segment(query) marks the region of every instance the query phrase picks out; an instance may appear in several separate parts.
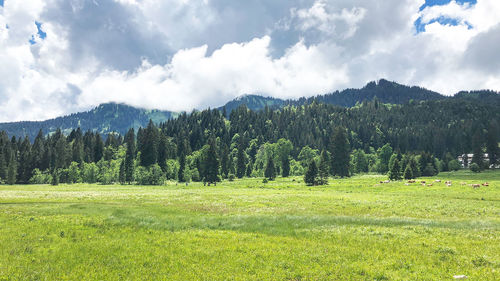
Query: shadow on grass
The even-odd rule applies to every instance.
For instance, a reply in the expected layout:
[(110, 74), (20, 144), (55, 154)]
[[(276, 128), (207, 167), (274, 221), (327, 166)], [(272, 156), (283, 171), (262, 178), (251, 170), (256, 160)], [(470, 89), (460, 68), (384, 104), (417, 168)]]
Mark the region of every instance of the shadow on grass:
[(169, 231), (173, 232), (191, 230), (220, 230), (235, 231), (273, 235), (296, 235), (311, 230), (332, 230), (345, 226), (400, 228), (405, 227), (436, 228), (455, 230), (500, 230), (500, 222), (496, 221), (466, 220), (432, 220), (403, 217), (377, 217), (355, 216), (315, 215), (281, 215), (263, 214), (259, 215), (217, 214), (204, 213), (172, 207), (153, 205), (125, 205), (114, 202), (101, 203), (51, 202), (37, 202), (36, 204), (28, 202), (17, 203), (1, 203), (5, 204), (25, 204), (31, 207), (23, 212), (27, 216), (38, 216), (57, 217), (62, 220), (66, 217), (77, 215), (84, 219), (84, 225), (88, 227), (97, 228), (103, 231), (115, 227), (125, 227), (151, 229)]
[[(149, 228), (157, 230), (177, 231), (194, 230), (221, 230), (236, 231), (274, 235), (296, 235), (308, 230), (334, 229), (338, 227), (350, 226), (367, 227), (371, 226), (392, 228), (411, 227), (436, 228), (459, 230), (500, 230), (500, 222), (470, 220), (450, 221), (439, 221), (409, 218), (390, 217), (384, 218), (320, 215), (231, 215), (211, 215), (186, 212), (182, 210), (127, 208), (117, 208), (113, 206), (100, 206), (105, 208), (93, 209), (104, 215), (103, 227), (119, 226), (128, 227)], [(75, 204), (70, 208), (78, 208)]]

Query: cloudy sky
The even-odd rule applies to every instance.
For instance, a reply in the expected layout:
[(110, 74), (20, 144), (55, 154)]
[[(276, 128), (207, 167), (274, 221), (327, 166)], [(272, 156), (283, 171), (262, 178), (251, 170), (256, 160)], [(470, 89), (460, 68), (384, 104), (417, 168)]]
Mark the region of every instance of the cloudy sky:
[(406, 84), (422, 86), (449, 95), (461, 90), (486, 89), (500, 90), (500, 0), (240, 0), (0, 0), (0, 121), (41, 120), (90, 108), (101, 103), (113, 101), (143, 107), (177, 111), (218, 106), (241, 94), (258, 94), (286, 98), (316, 95), (350, 87), (361, 87), (369, 81), (384, 78)]

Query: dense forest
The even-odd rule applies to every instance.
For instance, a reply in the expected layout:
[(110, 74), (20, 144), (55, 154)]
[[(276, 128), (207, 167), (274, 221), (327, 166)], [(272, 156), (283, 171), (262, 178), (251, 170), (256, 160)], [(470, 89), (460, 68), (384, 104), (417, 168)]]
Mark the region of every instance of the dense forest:
[[(130, 128), (146, 127), (151, 118), (156, 124), (176, 117), (178, 113), (167, 111), (141, 109), (123, 104), (107, 103), (99, 106), (91, 110), (43, 121), (35, 121), (0, 123), (0, 130), (6, 131), (9, 136), (23, 137), (28, 136), (32, 142), (41, 128), (45, 134), (54, 133), (59, 127), (66, 135), (79, 126), (84, 131), (89, 130), (103, 134), (114, 132), (124, 135)], [(313, 102), (329, 104), (347, 107), (351, 107), (364, 101), (371, 101), (375, 96), (381, 103), (398, 104), (403, 104), (410, 101), (446, 99), (447, 97), (420, 87), (410, 87), (382, 79), (377, 82), (370, 82), (365, 87), (358, 89), (348, 89), (314, 97), (295, 100), (284, 100), (276, 98), (253, 95), (245, 95), (235, 99), (218, 108), (221, 112), (224, 111), (226, 118), (234, 110), (243, 105), (254, 111), (258, 111), (267, 107), (271, 109), (278, 109), (288, 106), (302, 106)]]
[[(422, 101), (412, 101), (402, 104), (388, 104), (380, 102), (377, 97), (348, 108), (312, 101), (308, 104), (298, 106), (290, 105), (277, 109), (267, 107), (259, 111), (253, 111), (242, 105), (228, 113), (224, 110), (210, 109), (198, 112), (180, 114), (177, 118), (156, 124), (151, 119), (145, 128), (131, 129), (124, 135), (110, 133), (105, 136), (91, 130), (84, 132), (78, 128), (65, 135), (61, 129), (47, 136), (40, 130), (32, 142), (29, 137), (19, 138), (0, 131), (0, 179), (6, 183), (70, 183), (83, 182), (108, 184), (117, 183), (161, 184), (168, 180), (183, 182), (196, 181), (215, 183), (220, 180), (247, 177), (262, 177), (269, 181), (278, 176), (303, 176), (307, 184), (325, 184), (329, 177), (347, 177), (356, 173), (374, 172), (387, 175), (392, 179), (411, 178), (434, 175), (442, 171), (455, 170), (461, 168), (456, 156), (466, 153), (475, 153), (472, 161), (480, 170), (498, 162), (500, 106), (498, 93), (486, 93), (462, 93), (460, 97)], [(483, 159), (484, 153), (489, 153), (489, 164)]]
[(123, 104), (111, 103), (106, 103), (86, 112), (82, 112), (43, 121), (29, 121), (0, 123), (0, 130), (6, 131), (11, 136), (22, 137), (27, 136), (33, 141), (40, 129), (46, 134), (53, 133), (60, 129), (67, 135), (74, 129), (78, 127), (85, 131), (89, 130), (105, 134), (113, 132), (118, 132), (124, 135), (129, 128), (146, 127), (150, 119), (157, 123), (173, 118), (178, 114), (169, 111), (153, 110), (149, 110), (137, 108)]

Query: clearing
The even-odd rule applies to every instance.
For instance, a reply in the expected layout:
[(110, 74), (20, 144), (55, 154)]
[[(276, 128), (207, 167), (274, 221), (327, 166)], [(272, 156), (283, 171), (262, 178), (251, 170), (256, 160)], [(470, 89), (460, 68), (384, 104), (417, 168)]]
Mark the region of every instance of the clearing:
[[(306, 187), (300, 178), (287, 178), (264, 184), (261, 179), (236, 180), (209, 187), (197, 183), (161, 186), (107, 186), (82, 184), (53, 186), (42, 185), (0, 186), (0, 280), (282, 280), (453, 280), (453, 275), (467, 275), (470, 280), (500, 280), (500, 171), (476, 174), (461, 171), (454, 173), (441, 173), (438, 177), (421, 179), (434, 184), (430, 187), (413, 184), (406, 187), (405, 182), (378, 184), (387, 177), (366, 175), (341, 180), (330, 179), (330, 185), (322, 187)], [(489, 182), (489, 186), (474, 189), (468, 184)], [(452, 187), (445, 186), (447, 180), (452, 180)]]

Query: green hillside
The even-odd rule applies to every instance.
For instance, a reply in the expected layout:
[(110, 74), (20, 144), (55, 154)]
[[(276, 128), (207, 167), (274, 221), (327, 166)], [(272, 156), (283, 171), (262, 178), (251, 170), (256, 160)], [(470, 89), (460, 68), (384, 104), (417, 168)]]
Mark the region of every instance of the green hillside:
[(177, 114), (169, 111), (149, 110), (137, 108), (123, 104), (111, 103), (106, 103), (86, 112), (75, 113), (70, 115), (44, 121), (28, 121), (20, 122), (0, 123), (0, 130), (6, 131), (11, 136), (23, 136), (27, 135), (30, 139), (34, 139), (40, 129), (47, 134), (54, 132), (59, 128), (65, 133), (69, 134), (72, 129), (79, 127), (84, 131), (90, 130), (104, 134), (116, 132), (124, 135), (129, 128), (134, 128), (145, 127), (151, 118), (156, 123), (160, 123), (177, 116)]
[[(365, 101), (371, 101), (375, 99), (384, 104), (406, 104), (412, 101), (424, 101), (456, 99), (473, 101), (478, 100), (483, 103), (492, 104), (498, 104), (498, 93), (491, 91), (460, 92), (453, 97), (447, 97), (435, 92), (419, 87), (410, 87), (382, 79), (376, 82), (371, 82), (361, 89), (348, 89), (314, 97), (291, 100), (286, 100), (256, 95), (244, 95), (228, 102), (217, 109), (225, 112), (227, 117), (234, 110), (243, 105), (253, 111), (258, 111), (267, 107), (271, 109), (279, 109), (288, 105), (299, 106), (316, 103), (335, 105), (343, 107), (352, 107)], [(54, 133), (58, 127), (67, 135), (71, 130), (79, 127), (84, 131), (89, 130), (103, 134), (114, 132), (125, 134), (129, 128), (145, 127), (150, 119), (157, 124), (176, 117), (179, 113), (157, 110), (148, 110), (122, 104), (112, 103), (106, 103), (86, 112), (75, 113), (70, 115), (44, 121), (32, 121), (0, 123), (0, 131), (4, 131), (10, 136), (18, 136), (23, 137), (27, 135), (32, 141), (40, 129), (46, 134)]]

